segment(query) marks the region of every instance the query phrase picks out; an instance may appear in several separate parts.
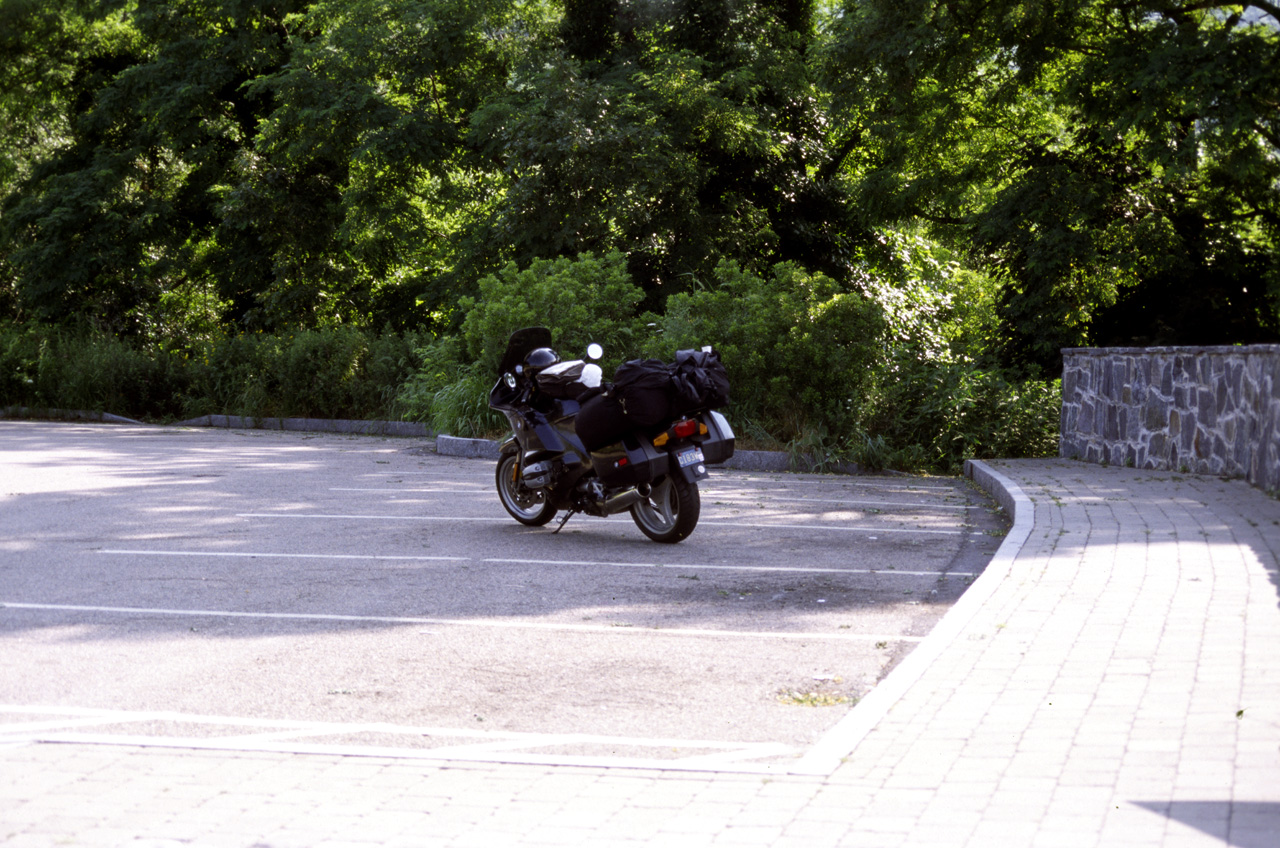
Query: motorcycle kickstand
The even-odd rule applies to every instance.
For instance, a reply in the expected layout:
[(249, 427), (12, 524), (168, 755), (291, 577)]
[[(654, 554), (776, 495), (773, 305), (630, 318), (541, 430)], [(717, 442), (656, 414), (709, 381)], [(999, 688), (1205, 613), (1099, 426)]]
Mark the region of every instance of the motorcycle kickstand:
[(570, 518), (578, 512), (578, 510), (569, 510), (560, 521), (556, 529), (552, 533), (553, 535), (558, 533), (563, 528)]

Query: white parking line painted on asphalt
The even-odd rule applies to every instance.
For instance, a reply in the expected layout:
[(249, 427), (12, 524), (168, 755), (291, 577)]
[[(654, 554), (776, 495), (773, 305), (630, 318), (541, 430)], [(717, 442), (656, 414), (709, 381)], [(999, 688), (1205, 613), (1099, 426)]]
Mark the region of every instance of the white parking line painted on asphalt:
[(103, 554), (146, 556), (217, 557), (246, 558), (286, 558), (309, 559), (360, 560), (387, 560), (467, 562), (473, 559), (469, 557), (404, 555), (357, 555), (262, 552), (190, 551), (168, 551), (117, 549), (105, 549), (97, 552)]
[[(44, 721), (7, 724), (0, 727), (0, 746), (37, 743), (90, 744), (264, 753), (315, 754), (446, 761), (629, 768), (670, 771), (706, 771), (752, 773), (786, 773), (786, 764), (802, 752), (780, 743), (671, 738), (626, 737), (570, 733), (539, 733), (508, 731), (480, 731), (473, 728), (246, 718), (160, 711), (133, 711), (55, 706), (0, 704), (0, 713), (45, 717)], [(238, 731), (243, 728), (253, 730), (222, 736), (135, 735), (73, 732), (75, 728), (144, 723), (225, 727)], [(289, 741), (309, 737), (349, 737), (353, 736), (418, 737), (424, 741), (470, 739), (475, 742), (416, 748)], [(561, 747), (679, 751), (689, 755), (663, 758), (544, 754), (539, 749)], [(752, 763), (743, 761), (786, 758), (783, 763)]]
[(961, 535), (967, 531), (961, 530), (945, 530), (914, 528), (892, 528), (880, 526), (871, 527), (841, 526), (814, 524), (795, 524), (713, 521), (699, 521), (698, 525), (699, 529), (704, 526), (777, 529), (821, 530), (862, 533), (896, 533), (946, 535)]
[(562, 566), (603, 566), (610, 567), (675, 569), (688, 572), (704, 570), (717, 570), (774, 573), (789, 573), (874, 574), (880, 576), (975, 577), (976, 572), (955, 572), (858, 569), (825, 568), (817, 567), (791, 567), (712, 565), (614, 562), (609, 561), (541, 560), (521, 558), (485, 558), (481, 562)]
[(467, 522), (512, 523), (512, 519), (495, 517), (418, 516), (408, 515), (348, 514), (318, 514), (308, 513), (304, 514), (268, 513), (237, 513), (234, 517), (249, 518), (274, 519), (386, 520), (395, 521), (434, 521)]
[(725, 498), (732, 498), (736, 497), (745, 502), (775, 501), (797, 503), (825, 503), (876, 507), (881, 506), (904, 507), (927, 509), (970, 510), (983, 508), (976, 505), (963, 505), (886, 501), (814, 498), (796, 497), (798, 498), (768, 496), (760, 497), (750, 494), (743, 495), (721, 491), (714, 493), (716, 497)]
[[(865, 527), (823, 524), (799, 524), (716, 521), (699, 521), (698, 527), (725, 527), (767, 529), (796, 529), (810, 531), (827, 531), (865, 533), (895, 533), (945, 535), (960, 535), (966, 532), (962, 530), (944, 530), (915, 528)], [(428, 521), (510, 523), (512, 519), (504, 518), (386, 515), (376, 514), (256, 513), (236, 513), (235, 517), (269, 519), (370, 520), (379, 521)]]
[[(752, 764), (738, 762), (743, 759), (797, 754), (791, 749), (761, 753), (755, 750), (733, 751), (711, 756), (705, 755), (683, 759), (649, 759), (632, 757), (555, 755), (499, 749), (478, 745), (443, 749), (365, 746), (345, 744), (307, 744), (299, 742), (237, 740), (79, 733), (50, 734), (33, 737), (0, 737), (0, 746), (9, 747), (36, 742), (55, 744), (98, 745), (251, 753), (284, 754), (517, 765), (678, 772), (703, 772), (770, 775), (793, 773), (787, 764)], [(563, 743), (580, 744), (577, 740), (548, 736), (537, 748)], [(636, 740), (621, 737), (614, 743), (619, 746), (634, 745)]]
[[(440, 471), (426, 470), (399, 470), (397, 471), (376, 471), (366, 472), (357, 476), (371, 477), (376, 476), (394, 476), (417, 475), (426, 475), (439, 477), (444, 476)], [(487, 491), (492, 490), (492, 483), (487, 483), (482, 485), (476, 484), (478, 488), (482, 488)]]
[[(885, 491), (902, 492), (957, 492), (964, 487), (950, 484), (930, 485), (913, 481), (900, 484), (889, 482), (884, 478), (876, 478), (876, 482), (864, 482), (853, 478), (837, 477), (829, 475), (798, 478), (807, 489), (816, 486), (872, 488)], [(782, 481), (784, 477), (794, 477), (791, 472), (761, 473), (748, 473), (738, 474), (731, 477), (714, 477), (709, 481), (713, 485), (731, 485), (737, 481), (775, 483), (778, 490), (786, 491), (798, 486)]]
[(420, 493), (443, 494), (463, 494), (491, 496), (492, 492), (488, 490), (432, 488), (366, 488), (344, 487), (330, 487), (328, 491), (341, 492), (374, 493)]
[(827, 633), (806, 631), (745, 631), (681, 628), (661, 628), (637, 626), (628, 623), (591, 625), (521, 620), (478, 619), (456, 619), (406, 616), (377, 616), (317, 613), (282, 613), (223, 610), (201, 610), (14, 602), (0, 600), (0, 609), (73, 612), (119, 615), (141, 615), (162, 617), (219, 618), (371, 624), (414, 625), (431, 625), (562, 632), (625, 634), (630, 633), (683, 637), (716, 637), (756, 639), (897, 642), (919, 642), (924, 638), (892, 634)]
[(862, 574), (884, 576), (930, 577), (976, 577), (976, 572), (884, 569), (864, 569), (788, 566), (752, 566), (609, 561), (589, 560), (549, 560), (522, 558), (488, 558), (399, 555), (356, 555), (309, 553), (283, 553), (264, 551), (225, 552), (221, 551), (181, 551), (126, 549), (103, 549), (97, 553), (112, 555), (171, 557), (295, 558), (306, 559), (477, 562), (500, 564), (567, 566), (594, 566), (618, 568), (674, 569), (689, 572), (702, 570), (768, 573), (797, 573)]

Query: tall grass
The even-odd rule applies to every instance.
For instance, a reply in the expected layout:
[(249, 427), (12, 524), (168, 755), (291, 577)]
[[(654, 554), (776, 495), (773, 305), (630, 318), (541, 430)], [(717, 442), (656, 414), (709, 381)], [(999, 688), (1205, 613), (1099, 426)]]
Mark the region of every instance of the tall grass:
[(421, 362), (415, 352), (422, 342), (417, 334), (373, 333), (351, 328), (300, 331), (292, 334), (224, 334), (182, 349), (138, 345), (114, 337), (10, 323), (0, 325), (0, 404), (101, 411), (144, 420), (176, 420), (210, 413), (261, 417), (398, 418), (403, 410), (397, 398), (400, 387)]

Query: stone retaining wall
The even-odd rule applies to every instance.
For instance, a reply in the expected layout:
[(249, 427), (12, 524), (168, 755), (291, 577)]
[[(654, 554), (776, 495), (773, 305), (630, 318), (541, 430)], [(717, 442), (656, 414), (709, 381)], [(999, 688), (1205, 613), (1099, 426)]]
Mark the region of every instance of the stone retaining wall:
[(1244, 477), (1265, 491), (1280, 491), (1280, 344), (1242, 347), (1156, 348), (1084, 348), (1064, 350), (1063, 396), (1060, 445), (1060, 456), (1146, 468)]

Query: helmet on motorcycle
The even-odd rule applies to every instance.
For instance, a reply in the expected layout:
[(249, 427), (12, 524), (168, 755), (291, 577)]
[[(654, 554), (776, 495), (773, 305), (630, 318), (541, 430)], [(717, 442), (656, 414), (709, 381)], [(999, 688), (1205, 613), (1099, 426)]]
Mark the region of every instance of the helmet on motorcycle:
[(560, 357), (550, 348), (546, 347), (542, 347), (532, 350), (527, 356), (525, 362), (527, 369), (535, 372), (560, 362)]

